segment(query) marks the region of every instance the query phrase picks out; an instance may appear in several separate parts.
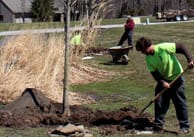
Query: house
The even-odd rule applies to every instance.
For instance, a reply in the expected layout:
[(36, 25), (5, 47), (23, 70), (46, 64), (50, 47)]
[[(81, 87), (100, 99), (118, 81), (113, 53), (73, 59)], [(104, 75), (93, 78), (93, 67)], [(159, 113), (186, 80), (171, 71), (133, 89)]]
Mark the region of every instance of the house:
[[(28, 22), (32, 22), (31, 5), (33, 0), (0, 0), (0, 23), (19, 23)], [(54, 0), (54, 4), (55, 14), (53, 18), (54, 21), (63, 21), (64, 4), (64, 0)]]
[(17, 23), (26, 22), (30, 22), (32, 21), (31, 16), (31, 12), (30, 14), (31, 8), (31, 4), (32, 0), (0, 0), (0, 22), (5, 23), (13, 23), (11, 22)]
[(59, 21), (63, 22), (64, 18), (64, 0), (54, 0), (54, 12), (55, 14), (53, 18), (53, 21)]

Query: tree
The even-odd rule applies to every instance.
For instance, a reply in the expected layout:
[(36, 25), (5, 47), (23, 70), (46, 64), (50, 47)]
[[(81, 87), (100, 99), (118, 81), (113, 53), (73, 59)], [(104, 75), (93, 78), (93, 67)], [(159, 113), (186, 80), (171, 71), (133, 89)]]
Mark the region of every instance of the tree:
[(32, 3), (32, 9), (31, 9), (33, 17), (34, 17), (35, 21), (46, 22), (46, 21), (50, 21), (52, 16), (53, 16), (54, 6), (53, 8), (54, 3), (53, 0), (33, 0)]
[(187, 1), (190, 6), (190, 7), (194, 7), (194, 0), (187, 0)]
[(69, 60), (69, 52), (70, 46), (69, 42), (70, 38), (70, 16), (71, 4), (71, 0), (64, 0), (64, 12), (65, 16), (64, 21), (65, 22), (64, 27), (65, 38), (64, 39), (64, 47), (65, 45), (64, 52), (64, 72), (63, 89), (63, 108), (62, 112), (65, 116), (69, 116), (71, 115), (70, 111), (69, 100), (68, 92), (69, 88), (69, 71), (70, 67)]

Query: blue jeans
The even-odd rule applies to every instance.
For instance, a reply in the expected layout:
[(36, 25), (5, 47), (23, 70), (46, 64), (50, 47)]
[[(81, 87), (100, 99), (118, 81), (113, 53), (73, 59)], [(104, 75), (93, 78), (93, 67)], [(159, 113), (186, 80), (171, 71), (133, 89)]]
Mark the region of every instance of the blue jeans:
[[(170, 104), (170, 99), (172, 99), (176, 112), (177, 119), (179, 120), (180, 129), (186, 129), (190, 128), (190, 126), (188, 120), (188, 112), (186, 100), (185, 93), (184, 81), (183, 78), (181, 78), (177, 80), (173, 86), (162, 95), (159, 98), (155, 103), (155, 119), (154, 123), (158, 126), (163, 127), (165, 120), (164, 121), (167, 110), (168, 111)], [(155, 95), (159, 93), (163, 88), (162, 84), (160, 83), (157, 84), (155, 91)], [(170, 82), (169, 80), (168, 82)]]
[(128, 41), (128, 46), (131, 45), (132, 47), (133, 44), (132, 43), (133, 31), (125, 31), (122, 35), (118, 44), (118, 45), (122, 45), (127, 38)]

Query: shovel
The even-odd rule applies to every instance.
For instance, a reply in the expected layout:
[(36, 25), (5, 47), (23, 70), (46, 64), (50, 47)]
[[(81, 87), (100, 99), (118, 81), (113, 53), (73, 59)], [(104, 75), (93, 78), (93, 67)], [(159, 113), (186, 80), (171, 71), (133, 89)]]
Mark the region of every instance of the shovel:
[[(158, 93), (146, 106), (141, 110), (140, 115), (141, 116), (146, 109), (154, 102), (165, 92), (169, 89), (167, 88), (162, 89), (164, 90), (160, 90), (162, 91)], [(170, 86), (174, 84), (189, 68), (188, 66), (184, 71), (177, 76), (174, 80), (170, 82)]]

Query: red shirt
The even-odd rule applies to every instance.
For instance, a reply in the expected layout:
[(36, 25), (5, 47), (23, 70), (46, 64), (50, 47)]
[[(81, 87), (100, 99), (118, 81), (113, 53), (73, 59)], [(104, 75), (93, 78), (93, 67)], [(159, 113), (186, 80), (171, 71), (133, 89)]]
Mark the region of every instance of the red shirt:
[(125, 26), (125, 30), (128, 31), (132, 31), (134, 29), (135, 25), (134, 21), (132, 20), (134, 19), (127, 19)]

